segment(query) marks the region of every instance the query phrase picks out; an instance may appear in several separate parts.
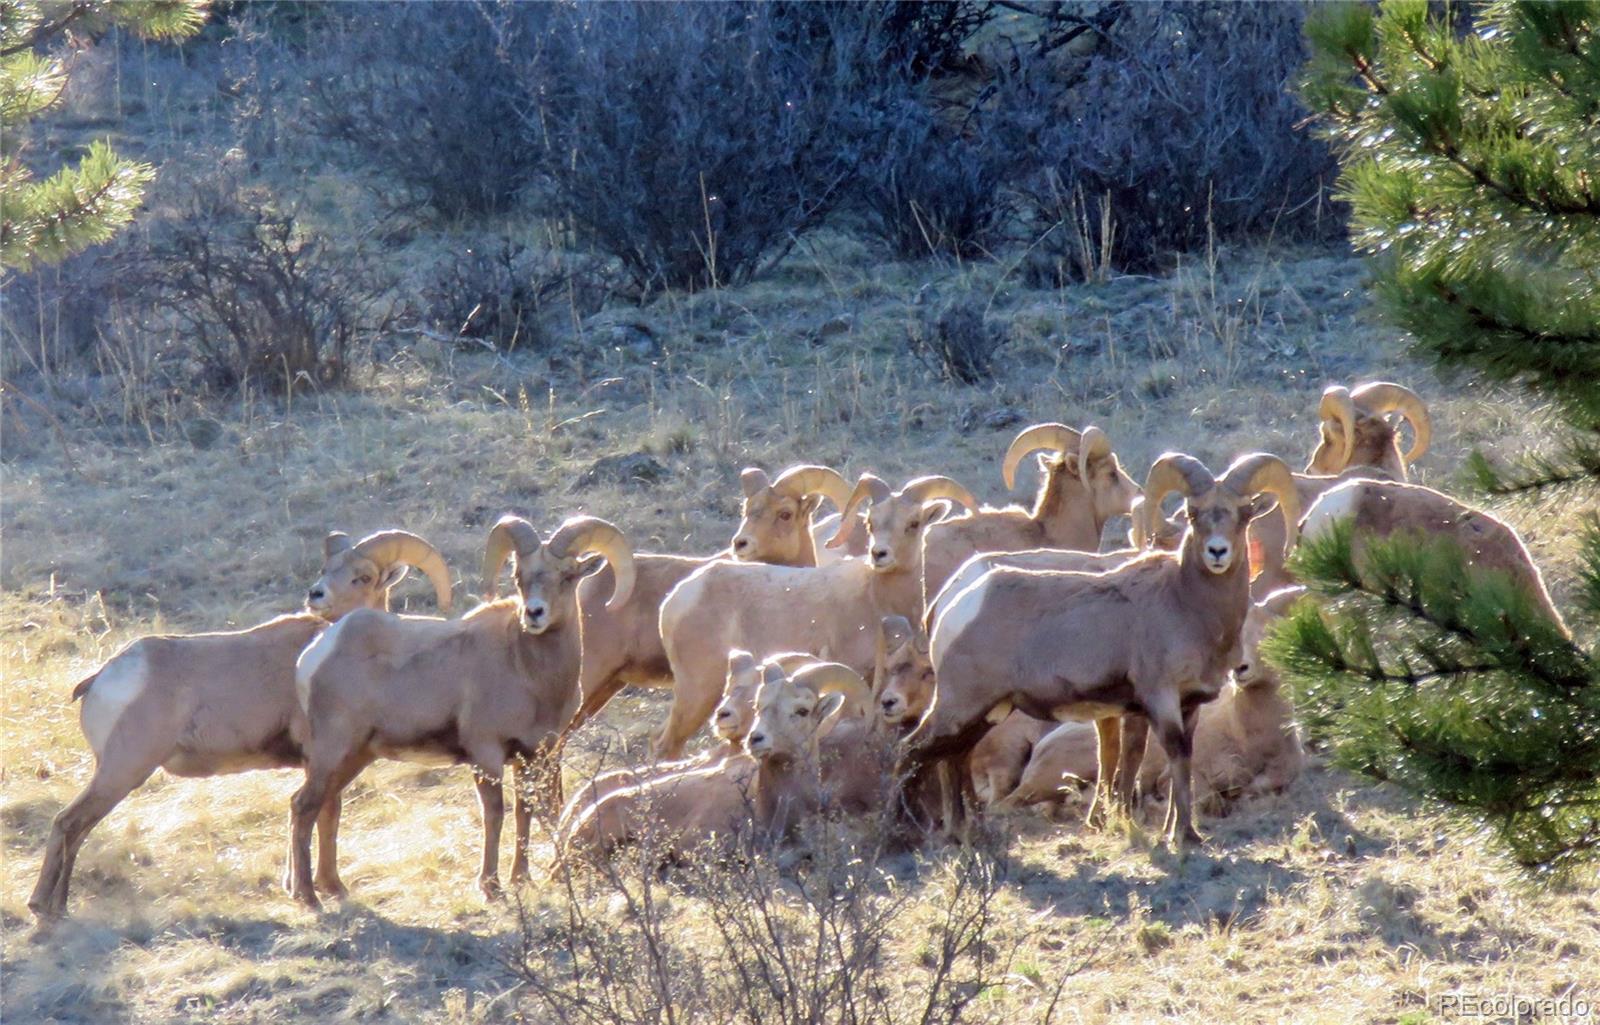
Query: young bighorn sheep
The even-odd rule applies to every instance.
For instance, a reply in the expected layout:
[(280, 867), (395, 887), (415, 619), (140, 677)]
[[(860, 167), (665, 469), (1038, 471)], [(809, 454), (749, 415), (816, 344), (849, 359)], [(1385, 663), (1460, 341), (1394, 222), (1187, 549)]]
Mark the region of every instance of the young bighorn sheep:
[[(1242, 658), (1216, 700), (1200, 706), (1195, 728), (1192, 774), (1197, 803), (1282, 791), (1292, 784), (1304, 767), (1305, 756), (1293, 718), (1293, 708), (1280, 691), (1278, 675), (1259, 657), (1259, 646), (1268, 626), (1282, 616), (1306, 591), (1302, 587), (1285, 588), (1252, 605), (1241, 631)], [(1063, 780), (1094, 781), (1097, 771), (1095, 731), (1085, 724), (1070, 722), (1055, 727), (1033, 745), (1025, 766), (1018, 765), (1015, 789), (996, 798), (999, 805), (1013, 807), (1058, 800)], [(1152, 749), (1139, 774), (1145, 791), (1152, 794), (1168, 783), (1168, 764), (1161, 747)], [(999, 774), (1012, 768), (1007, 765), (990, 771)]]
[[(1423, 401), (1413, 390), (1391, 382), (1370, 382), (1351, 390), (1336, 384), (1325, 389), (1319, 407), (1319, 441), (1304, 472), (1294, 475), (1301, 509), (1306, 510), (1324, 492), (1350, 478), (1369, 478), (1407, 481), (1409, 466), (1427, 452), (1431, 439), (1431, 420)], [(1253, 580), (1252, 595), (1258, 598), (1296, 582), (1278, 555), (1283, 552), (1284, 526), (1281, 515), (1273, 511), (1262, 516), (1251, 527), (1249, 535)], [(1398, 413), (1411, 427), (1414, 439), (1407, 453), (1401, 454), (1398, 424), (1387, 419), (1389, 413)]]
[[(978, 504), (964, 487), (945, 477), (918, 477), (895, 493), (879, 477), (863, 474), (843, 512), (842, 531), (859, 530), (856, 510), (865, 505), (869, 544), (867, 557), (810, 569), (725, 562), (712, 563), (685, 579), (661, 605), (660, 632), (676, 684), (671, 712), (654, 746), (657, 758), (678, 758), (685, 742), (715, 705), (728, 650), (740, 647), (762, 657), (777, 651), (812, 650), (866, 675), (874, 665), (877, 623), (887, 614), (917, 615), (921, 604), (921, 532), (951, 501), (971, 510)], [(848, 542), (848, 532), (827, 542), (834, 546)]]
[(976, 553), (1048, 548), (1098, 551), (1105, 521), (1128, 512), (1140, 489), (1123, 471), (1104, 431), (1091, 425), (1080, 432), (1059, 423), (1041, 423), (1022, 430), (1008, 448), (1002, 463), (1002, 475), (1008, 489), (1013, 487), (1017, 468), (1028, 454), (1042, 449), (1048, 452), (1040, 457), (1041, 483), (1032, 511), (1016, 506), (980, 509), (969, 515), (949, 519), (927, 528), (923, 543), (924, 601), (930, 603), (957, 568)]
[(620, 529), (593, 516), (568, 519), (544, 542), (528, 520), (506, 515), (490, 531), (484, 562), (485, 589), (490, 591), (503, 563), (514, 556), (515, 596), (482, 605), (458, 621), (403, 619), (375, 611), (358, 611), (338, 622), (307, 649), (297, 667), (296, 686), (310, 736), (300, 738), (306, 761), (306, 781), (291, 801), (292, 896), (314, 909), (319, 903), (310, 878), (309, 839), (313, 817), (376, 758), (443, 757), (473, 765), (483, 815), (484, 849), (478, 885), (489, 897), (498, 892), (498, 851), (503, 812), (501, 777), (506, 760), (513, 755), (529, 757), (547, 750), (577, 707), (582, 633), (577, 584), (604, 559), (617, 581), (609, 602), (618, 607), (629, 601), (634, 579), (631, 550)]
[(1198, 841), (1189, 798), (1194, 709), (1215, 696), (1239, 652), (1239, 633), (1250, 604), (1248, 572), (1243, 556), (1246, 525), (1277, 497), (1292, 526), (1299, 518), (1291, 471), (1278, 457), (1259, 452), (1237, 460), (1218, 480), (1194, 457), (1168, 452), (1153, 465), (1143, 494), (1153, 508), (1172, 490), (1184, 495), (1188, 528), (1177, 556), (1150, 553), (1103, 573), (1046, 572), (996, 568), (963, 592), (935, 625), (930, 647), (937, 685), (933, 704), (908, 741), (910, 770), (918, 771), (933, 757), (970, 750), (988, 722), (1001, 720), (1014, 707), (1040, 718), (1094, 718), (1097, 723), (1100, 771), (1095, 804), (1106, 803), (1120, 745), (1120, 714), (1138, 711), (1150, 721), (1172, 764), (1174, 784), (1168, 806), (1168, 832), (1181, 846)]
[(852, 694), (863, 687), (859, 674), (835, 663), (814, 663), (787, 675), (777, 663), (764, 663), (754, 719), (742, 751), (714, 765), (650, 779), (635, 786), (614, 790), (570, 819), (568, 828), (557, 835), (558, 858), (575, 852), (608, 853), (618, 845), (648, 837), (666, 852), (691, 853), (711, 839), (726, 842), (754, 832), (756, 838), (780, 838), (824, 800), (820, 750), (823, 738), (836, 728)]
[[(203, 777), (260, 768), (286, 768), (301, 765), (301, 752), (290, 736), (291, 724), (299, 713), (294, 684), (295, 658), (329, 623), (358, 608), (387, 609), (391, 589), (406, 575), (408, 565), (420, 568), (432, 582), (441, 611), (450, 608), (450, 577), (442, 556), (422, 538), (404, 531), (389, 529), (352, 543), (347, 534), (331, 532), (324, 541), (324, 565), (307, 596), (308, 612), (281, 616), (244, 631), (142, 637), (125, 647), (72, 690), (73, 700), (81, 699), (80, 725), (96, 759), (91, 782), (53, 821), (38, 883), (28, 905), (41, 920), (65, 915), (72, 866), (79, 849), (93, 827), (159, 767), (176, 776)], [(329, 849), (335, 842), (340, 806), (332, 804), (317, 823), (320, 848)], [(330, 891), (342, 889), (336, 874), (318, 875), (317, 885)]]
[(1352, 480), (1325, 491), (1307, 511), (1302, 529), (1307, 539), (1325, 536), (1340, 522), (1350, 522), (1353, 549), (1358, 565), (1369, 540), (1401, 533), (1450, 538), (1462, 548), (1469, 568), (1503, 571), (1567, 637), (1571, 633), (1550, 598), (1541, 573), (1515, 530), (1500, 520), (1428, 487), (1389, 481)]

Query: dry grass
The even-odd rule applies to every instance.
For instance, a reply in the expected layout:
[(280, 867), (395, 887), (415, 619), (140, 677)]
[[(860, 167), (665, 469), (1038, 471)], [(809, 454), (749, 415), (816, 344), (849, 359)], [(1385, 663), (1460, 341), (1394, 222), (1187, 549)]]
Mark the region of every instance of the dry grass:
[[(515, 983), (496, 957), (517, 926), (510, 910), (483, 905), (472, 885), (479, 827), (466, 772), (385, 765), (368, 772), (348, 795), (343, 862), (355, 899), (319, 918), (296, 909), (278, 889), (290, 772), (186, 782), (157, 775), (99, 827), (79, 858), (72, 918), (45, 944), (29, 944), (26, 905), (51, 815), (86, 781), (91, 765), (66, 696), (72, 685), (125, 640), (151, 630), (242, 626), (293, 606), (315, 567), (324, 530), (406, 526), (434, 540), (469, 587), (487, 524), (509, 509), (547, 525), (578, 511), (614, 517), (643, 549), (708, 552), (731, 533), (740, 465), (815, 460), (896, 477), (943, 471), (998, 501), (997, 457), (1018, 425), (997, 414), (1103, 425), (1137, 476), (1161, 450), (1180, 446), (1219, 466), (1238, 451), (1263, 447), (1297, 457), (1309, 449), (1316, 395), (1324, 383), (1386, 376), (1412, 383), (1431, 403), (1439, 430), (1421, 479), (1445, 485), (1469, 446), (1515, 453), (1540, 437), (1540, 418), (1517, 398), (1443, 386), (1406, 360), (1391, 333), (1365, 320), (1361, 268), (1344, 255), (1319, 251), (1214, 255), (1163, 279), (1128, 278), (1051, 293), (1022, 289), (1004, 261), (946, 271), (879, 263), (851, 242), (829, 237), (802, 247), (773, 280), (741, 290), (661, 302), (645, 313), (668, 350), (660, 358), (572, 349), (510, 359), (412, 347), (384, 363), (361, 390), (205, 407), (183, 402), (136, 426), (109, 412), (117, 398), (53, 405), (62, 433), (31, 408), (6, 406), (0, 640), (5, 660), (3, 1012), (6, 1022), (292, 1021), (356, 1017), (457, 1023), (513, 1018), (517, 999), (492, 1000)], [(1213, 837), (1205, 853), (1178, 865), (1139, 831), (1103, 836), (1033, 818), (1015, 821), (994, 943), (1012, 952), (1012, 973), (968, 1008), (972, 1021), (1039, 1021), (1069, 967), (1055, 1022), (1162, 1020), (1385, 1022), (1444, 1020), (1433, 997), (1449, 991), (1600, 998), (1600, 902), (1585, 888), (1532, 889), (1474, 834), (1388, 790), (1317, 768), (1288, 793), (1203, 824)], [(982, 388), (942, 384), (903, 351), (910, 296), (930, 277), (943, 296), (971, 291), (1010, 332), (999, 379)], [(666, 710), (662, 693), (623, 697), (570, 753), (569, 772), (587, 771), (615, 738), (633, 746)], [(1559, 598), (1570, 586), (1572, 509), (1514, 509)], [(671, 471), (659, 486), (571, 488), (573, 479), (600, 456), (649, 451)], [(891, 963), (913, 964), (928, 943), (924, 918), (912, 913), (890, 949)], [(711, 927), (688, 892), (673, 899), (674, 926), (690, 937)], [(821, 324), (845, 313), (849, 331), (819, 339)], [(911, 887), (928, 874), (908, 861)]]

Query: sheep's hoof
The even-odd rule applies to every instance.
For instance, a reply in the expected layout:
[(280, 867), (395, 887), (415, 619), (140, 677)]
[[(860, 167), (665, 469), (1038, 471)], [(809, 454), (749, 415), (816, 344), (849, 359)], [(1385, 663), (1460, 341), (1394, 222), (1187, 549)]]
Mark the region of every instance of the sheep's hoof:
[(1181, 831), (1175, 831), (1171, 838), (1171, 843), (1180, 854), (1187, 854), (1204, 846), (1204, 838), (1191, 826)]
[(307, 909), (314, 912), (319, 912), (323, 909), (320, 901), (312, 887), (297, 884), (293, 887), (292, 894), (294, 900), (302, 905)]
[(530, 871), (526, 857), (519, 857), (514, 861), (510, 875), (510, 883), (515, 886), (528, 882), (530, 878)]
[(502, 898), (502, 889), (498, 877), (490, 877), (480, 877), (479, 882), (479, 888), (486, 901), (497, 902)]
[(317, 878), (314, 883), (315, 889), (336, 899), (343, 900), (349, 895), (347, 889), (339, 877), (334, 876), (330, 878)]

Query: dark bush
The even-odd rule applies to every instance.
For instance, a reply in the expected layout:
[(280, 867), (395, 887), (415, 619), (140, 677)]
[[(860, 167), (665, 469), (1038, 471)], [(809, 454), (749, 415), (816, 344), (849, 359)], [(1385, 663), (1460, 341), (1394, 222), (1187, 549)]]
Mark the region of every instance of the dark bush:
[(531, 103), (525, 114), (526, 146), (540, 161), (548, 211), (573, 225), (580, 241), (618, 259), (642, 295), (668, 287), (699, 288), (747, 281), (787, 251), (797, 235), (819, 222), (838, 202), (855, 164), (847, 146), (853, 77), (872, 59), (866, 45), (874, 36), (848, 7), (830, 5), (607, 3), (512, 9), (508, 60)]
[(976, 384), (992, 379), (996, 354), (1004, 339), (1002, 333), (985, 320), (982, 306), (967, 298), (942, 302), (929, 286), (924, 286), (913, 299), (914, 318), (908, 329), (908, 342), (911, 350), (946, 378), (965, 384)]
[[(1222, 240), (1276, 233), (1283, 238), (1339, 231), (1341, 218), (1330, 216), (1324, 201), (1336, 167), (1325, 144), (1296, 126), (1307, 114), (1285, 85), (1304, 63), (1301, 4), (1168, 3), (1111, 4), (1092, 54), (1075, 64), (1057, 61), (1059, 119), (1042, 140), (1045, 170), (1030, 189), (1042, 230), (1069, 217), (1073, 205), (1063, 197), (1083, 196), (1091, 205), (1108, 196), (1116, 235), (1114, 259), (1123, 269), (1146, 269), (1170, 252), (1203, 247), (1211, 230)], [(1078, 266), (1076, 232), (1063, 223), (1042, 245), (1061, 247), (1057, 266)]]
[[(510, 207), (534, 173), (536, 153), (523, 138), (519, 113), (526, 105), (507, 64), (496, 57), (499, 38), (489, 11), (475, 3), (376, 2), (340, 5), (334, 23), (319, 31), (316, 45), (324, 56), (325, 73), (311, 77), (312, 118), (321, 134), (349, 144), (364, 162), (386, 174), (447, 217), (501, 213)], [(539, 12), (531, 8), (519, 15), (530, 22)]]
[(201, 383), (224, 390), (249, 382), (259, 387), (282, 388), (298, 381), (335, 382), (344, 379), (357, 346), (372, 340), (388, 326), (391, 310), (382, 298), (388, 289), (356, 242), (339, 245), (306, 229), (292, 208), (281, 207), (265, 189), (246, 184), (222, 162), (214, 172), (195, 176), (152, 204), (158, 211), (128, 241), (119, 254), (134, 329), (178, 340), (178, 355), (196, 360)]

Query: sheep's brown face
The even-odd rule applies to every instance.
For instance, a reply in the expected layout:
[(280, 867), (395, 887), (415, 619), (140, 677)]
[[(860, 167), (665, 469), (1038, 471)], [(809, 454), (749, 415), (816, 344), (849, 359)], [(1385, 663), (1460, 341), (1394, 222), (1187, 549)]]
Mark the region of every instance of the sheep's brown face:
[(926, 711), (933, 698), (935, 677), (928, 655), (910, 642), (906, 642), (886, 658), (883, 684), (878, 696), (880, 716), (886, 724), (896, 726), (917, 722)]
[(1321, 422), (1319, 442), (1307, 467), (1307, 472), (1328, 475), (1336, 475), (1353, 466), (1370, 466), (1383, 468), (1401, 479), (1405, 476), (1403, 459), (1399, 447), (1398, 427), (1384, 415), (1360, 412), (1355, 419), (1352, 450), (1347, 457), (1341, 458), (1342, 442), (1338, 421), (1326, 420)]
[(1141, 495), (1141, 490), (1136, 482), (1125, 473), (1114, 453), (1099, 457), (1092, 457), (1087, 464), (1088, 477), (1083, 482), (1092, 497), (1095, 521), (1102, 525), (1113, 517), (1129, 513), (1135, 500)]
[(739, 743), (748, 735), (753, 724), (757, 696), (761, 683), (761, 668), (748, 653), (740, 653), (730, 659), (723, 696), (713, 715), (713, 730), (720, 739)]
[(843, 703), (843, 695), (837, 693), (821, 696), (809, 687), (795, 684), (785, 676), (767, 676), (757, 695), (755, 720), (745, 741), (746, 750), (756, 758), (785, 760), (801, 757), (811, 750), (817, 738), (819, 725)]
[(1225, 487), (1217, 486), (1202, 495), (1188, 498), (1183, 509), (1189, 525), (1188, 541), (1191, 556), (1198, 559), (1207, 570), (1218, 575), (1226, 573), (1236, 564), (1247, 562), (1241, 555), (1246, 549), (1245, 529), (1249, 521), (1271, 505), (1271, 499), (1264, 496), (1253, 499), (1241, 499)]
[(731, 547), (735, 559), (742, 561), (794, 564), (798, 562), (803, 544), (808, 540), (811, 515), (821, 499), (814, 496), (799, 498), (779, 494), (770, 488), (764, 488), (744, 498), (740, 524), (733, 538)]
[(1261, 602), (1252, 605), (1243, 624), (1240, 641), (1241, 659), (1232, 672), (1235, 683), (1241, 688), (1262, 687), (1276, 687), (1280, 682), (1277, 673), (1260, 658), (1260, 646), (1269, 628), (1287, 612), (1294, 602), (1305, 594), (1304, 587), (1288, 587), (1276, 591)]
[(945, 502), (915, 503), (899, 497), (892, 497), (871, 505), (866, 516), (870, 542), (865, 557), (873, 571), (886, 572), (916, 566), (922, 532), (928, 523), (938, 520), (940, 512), (947, 507)]
[(586, 562), (574, 557), (558, 557), (542, 546), (537, 553), (526, 559), (518, 558), (516, 566), (516, 583), (523, 629), (532, 634), (541, 634), (571, 619), (577, 612), (576, 589), (581, 578), (599, 566), (599, 560), (591, 559)]
[(335, 552), (326, 560), (321, 574), (307, 591), (307, 609), (332, 622), (358, 608), (385, 609), (388, 590), (406, 576), (409, 568), (403, 564), (384, 568), (357, 553), (352, 546)]

